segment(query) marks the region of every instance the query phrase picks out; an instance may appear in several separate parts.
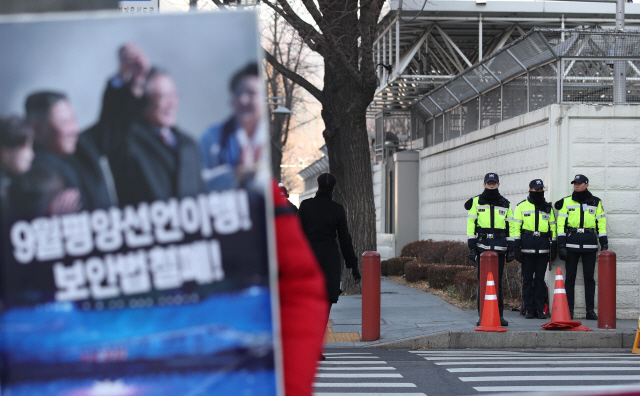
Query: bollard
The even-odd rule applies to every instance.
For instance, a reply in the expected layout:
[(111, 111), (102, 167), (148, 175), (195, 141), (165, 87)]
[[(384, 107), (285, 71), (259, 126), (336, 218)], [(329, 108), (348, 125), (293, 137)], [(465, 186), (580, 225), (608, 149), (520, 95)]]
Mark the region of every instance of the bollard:
[(482, 318), (482, 312), (484, 301), (485, 292), (487, 280), (487, 274), (490, 272), (495, 274), (494, 279), (496, 291), (496, 294), (498, 294), (499, 287), (501, 280), (499, 276), (498, 253), (491, 251), (486, 251), (480, 254), (480, 265), (479, 294), (478, 298), (479, 306), (479, 317)]
[(612, 251), (607, 251), (599, 252), (598, 267), (598, 329), (616, 329), (616, 254)]
[(380, 254), (372, 251), (363, 252), (362, 260), (362, 341), (374, 341), (380, 339), (380, 321), (381, 273)]

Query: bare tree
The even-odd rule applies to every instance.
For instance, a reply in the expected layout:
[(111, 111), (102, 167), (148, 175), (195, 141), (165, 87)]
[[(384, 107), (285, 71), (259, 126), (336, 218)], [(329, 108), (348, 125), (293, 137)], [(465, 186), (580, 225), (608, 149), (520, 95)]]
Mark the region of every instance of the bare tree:
[[(330, 169), (339, 181), (334, 198), (345, 207), (356, 251), (361, 253), (376, 248), (375, 214), (369, 146), (366, 125), (366, 109), (373, 99), (377, 84), (373, 56), (373, 43), (378, 20), (384, 0), (301, 0), (304, 10), (312, 18), (313, 23), (307, 22), (291, 0), (261, 0), (264, 4), (283, 17), (286, 22), (295, 29), (302, 41), (313, 51), (317, 52), (324, 60), (324, 85), (321, 90), (303, 76), (283, 64), (270, 52), (266, 51), (266, 59), (275, 69), (313, 95), (322, 105), (322, 117), (326, 127), (323, 133), (328, 150)], [(354, 284), (348, 271), (343, 271), (343, 289), (348, 292), (357, 292), (360, 288)]]
[[(285, 107), (293, 112), (292, 114), (281, 114), (269, 111), (269, 124), (271, 147), (271, 158), (272, 174), (278, 181), (282, 180), (281, 166), (284, 150), (289, 138), (289, 132), (307, 121), (302, 121), (294, 115), (298, 113), (305, 101), (299, 90), (299, 86), (270, 64), (266, 62), (265, 69), (268, 96), (272, 98), (269, 106), (271, 111), (275, 103)], [(314, 65), (308, 61), (309, 51), (297, 36), (296, 32), (286, 23), (280, 15), (274, 12), (270, 12), (267, 21), (268, 25), (262, 34), (264, 48), (277, 59), (280, 64), (284, 65), (290, 70), (304, 77), (313, 72)]]

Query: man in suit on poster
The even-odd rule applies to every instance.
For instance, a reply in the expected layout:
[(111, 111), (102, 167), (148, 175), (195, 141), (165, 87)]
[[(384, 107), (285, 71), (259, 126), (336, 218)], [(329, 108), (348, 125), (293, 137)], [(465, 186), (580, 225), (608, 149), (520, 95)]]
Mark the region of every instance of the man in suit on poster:
[(142, 115), (139, 121), (133, 121), (127, 130), (118, 148), (112, 152), (109, 158), (120, 206), (168, 199), (174, 197), (194, 196), (203, 191), (198, 150), (194, 141), (175, 126), (178, 106), (178, 93), (173, 78), (166, 72), (153, 68), (149, 73), (145, 85), (143, 100)]
[(250, 63), (233, 75), (230, 84), (233, 113), (226, 121), (211, 127), (205, 131), (200, 141), (200, 148), (203, 164), (203, 175), (208, 190), (218, 190), (232, 188), (238, 186), (250, 186), (257, 172), (265, 171), (268, 167), (265, 161), (264, 151), (268, 142), (268, 137), (264, 121), (264, 89), (257, 63)]

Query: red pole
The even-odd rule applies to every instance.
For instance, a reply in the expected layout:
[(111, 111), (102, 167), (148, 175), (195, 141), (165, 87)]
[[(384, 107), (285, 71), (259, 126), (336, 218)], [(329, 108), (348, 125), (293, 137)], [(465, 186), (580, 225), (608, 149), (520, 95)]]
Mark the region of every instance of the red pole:
[(612, 251), (607, 251), (599, 252), (598, 267), (598, 329), (616, 329), (616, 254)]
[(372, 251), (363, 252), (362, 259), (362, 341), (374, 341), (380, 339), (380, 308), (381, 286), (381, 275), (380, 254)]
[(479, 286), (480, 290), (479, 301), (479, 317), (482, 318), (482, 314), (487, 278), (487, 274), (490, 272), (494, 274), (495, 289), (498, 294), (499, 286), (501, 280), (499, 276), (498, 253), (491, 251), (486, 251), (480, 254), (480, 282)]

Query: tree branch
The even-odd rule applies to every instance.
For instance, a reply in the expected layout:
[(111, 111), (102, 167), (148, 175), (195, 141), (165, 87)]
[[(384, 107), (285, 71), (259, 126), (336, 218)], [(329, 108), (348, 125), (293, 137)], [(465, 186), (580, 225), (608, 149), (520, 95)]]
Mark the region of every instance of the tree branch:
[(323, 35), (317, 31), (314, 27), (301, 19), (290, 6), (286, 1), (277, 0), (281, 7), (279, 7), (275, 4), (267, 0), (262, 0), (262, 3), (268, 6), (284, 18), (298, 33), (301, 38), (309, 47), (311, 49), (317, 52), (323, 57), (327, 54), (321, 44), (325, 41)]
[(267, 51), (263, 51), (265, 52), (265, 59), (277, 70), (281, 73), (287, 78), (300, 86), (309, 92), (313, 96), (322, 104), (324, 100), (323, 92), (316, 87), (311, 83), (303, 77), (298, 74), (293, 72), (283, 65), (271, 54)]
[(229, 9), (219, 0), (211, 0), (219, 9), (227, 11)]
[(372, 0), (362, 4), (360, 10), (359, 29), (361, 37), (361, 71), (364, 76), (369, 76), (367, 83), (375, 84), (375, 69), (373, 57), (373, 45), (377, 24), (377, 20), (381, 11), (383, 0)]

